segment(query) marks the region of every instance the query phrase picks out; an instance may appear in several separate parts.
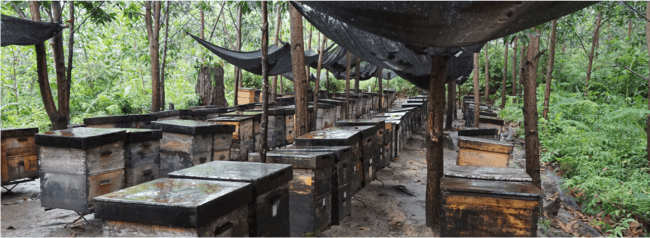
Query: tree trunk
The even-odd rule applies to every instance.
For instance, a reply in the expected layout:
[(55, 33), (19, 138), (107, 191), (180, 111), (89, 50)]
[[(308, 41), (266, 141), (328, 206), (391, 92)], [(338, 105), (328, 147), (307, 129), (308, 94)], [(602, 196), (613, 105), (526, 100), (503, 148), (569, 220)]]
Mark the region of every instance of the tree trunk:
[(74, 21), (75, 17), (74, 12), (74, 1), (69, 1), (69, 10), (70, 18), (69, 16), (70, 21), (68, 21), (69, 26), (68, 57), (68, 62), (66, 75), (67, 77), (65, 86), (66, 90), (66, 95), (67, 99), (65, 105), (67, 105), (67, 112), (64, 111), (65, 115), (69, 115), (69, 101), (72, 76), (74, 48)]
[(379, 88), (378, 93), (379, 97), (378, 108), (378, 112), (381, 113), (383, 112), (383, 100), (384, 102), (383, 95), (383, 72), (382, 74), (383, 69), (379, 67), (378, 72), (378, 80)]
[(314, 90), (314, 99), (313, 97), (314, 103), (313, 101), (314, 107), (314, 112), (312, 118), (313, 130), (315, 130), (317, 118), (318, 106), (318, 96), (320, 88), (320, 79), (321, 69), (323, 57), (323, 50), (325, 49), (325, 45), (327, 41), (327, 37), (324, 36), (321, 45), (320, 45), (318, 62), (316, 79), (314, 85), (315, 85)]
[(447, 114), (445, 124), (445, 129), (443, 130), (451, 131), (452, 129), (453, 118), (455, 99), (455, 90), (456, 84), (455, 79), (450, 81), (447, 85), (447, 98), (448, 96), (447, 105)]
[(200, 11), (200, 27), (199, 32), (200, 30), (200, 38), (203, 40), (205, 40), (204, 32), (205, 30), (204, 26), (205, 24), (204, 15), (204, 11), (199, 5)]
[[(44, 43), (40, 43), (35, 45), (36, 58), (37, 66), (37, 77), (39, 85), (41, 97), (43, 101), (45, 109), (51, 122), (53, 130), (64, 129), (59, 127), (59, 115), (55, 104), (53, 98), (50, 87), (47, 66), (47, 61), (46, 48)], [(30, 10), (33, 21), (41, 22), (40, 7), (39, 2), (35, 1), (29, 1)]]
[(500, 108), (502, 109), (505, 107), (506, 101), (506, 85), (507, 75), (508, 67), (507, 69), (508, 55), (508, 42), (505, 42), (504, 47), (504, 66), (503, 70), (502, 89), (502, 97), (501, 104)]
[(521, 85), (523, 85), (523, 81), (525, 68), (526, 56), (526, 50), (527, 46), (525, 46), (522, 44), (521, 54), (519, 80), (520, 82), (518, 88), (517, 102), (522, 96), (522, 89)]
[(552, 24), (550, 40), (549, 53), (549, 59), (548, 63), (546, 79), (545, 92), (543, 112), (543, 118), (548, 119), (549, 103), (550, 99), (551, 85), (552, 76), (554, 63), (554, 58), (556, 39), (557, 20), (553, 20)]
[(309, 28), (308, 41), (307, 50), (311, 49), (312, 36), (312, 32), (313, 28), (311, 26), (307, 27)]
[[(164, 112), (165, 100), (165, 77), (166, 61), (168, 41), (169, 23), (169, 1), (166, 1), (167, 6), (166, 7), (165, 20), (165, 24), (164, 43), (163, 50), (162, 61), (159, 90), (160, 94), (160, 110)], [(202, 19), (202, 27), (203, 25), (203, 15), (201, 15)], [(201, 31), (202, 35), (202, 39), (203, 37), (203, 31)]]
[(346, 105), (346, 112), (345, 117), (346, 119), (352, 119), (350, 118), (349, 118), (350, 112), (351, 111), (349, 101), (350, 81), (351, 58), (351, 55), (349, 51), (347, 53), (347, 58), (346, 77), (345, 91)]
[[(65, 58), (64, 54), (62, 33), (56, 35), (52, 38), (53, 54), (54, 61), (57, 80), (57, 87), (58, 109), (59, 118), (57, 122), (53, 122), (53, 127), (56, 129), (67, 129), (67, 125), (69, 124), (69, 113), (70, 83), (67, 79), (66, 74)], [(53, 12), (52, 17), (53, 22), (62, 22), (62, 10), (59, 1), (54, 1), (50, 4)]]
[[(281, 16), (280, 5), (278, 5), (276, 9), (276, 15), (277, 17), (275, 31), (274, 39), (274, 43), (277, 47), (278, 46), (280, 34), (281, 24)], [(272, 78), (271, 91), (271, 100), (272, 102), (276, 102), (277, 94), (277, 81), (278, 77), (277, 75)]]
[(290, 6), (291, 24), (291, 45), (292, 67), (294, 78), (294, 86), (296, 109), (294, 129), (296, 137), (306, 134), (309, 130), (308, 125), (309, 120), (308, 111), (307, 91), (308, 83), (305, 76), (304, 53), (303, 29), (302, 16), (293, 6)]
[(489, 73), (489, 62), (488, 51), (486, 47), (485, 52), (485, 101), (488, 101), (488, 98), (490, 89), (489, 82), (490, 78)]
[[(151, 65), (152, 97), (151, 112), (155, 112), (159, 111), (160, 105), (160, 95), (159, 91), (160, 87), (159, 85), (160, 81), (160, 71), (159, 46), (160, 14), (161, 6), (161, 2), (155, 2), (147, 1), (145, 4), (145, 19), (147, 31), (148, 38), (150, 46), (149, 49), (150, 53)], [(153, 13), (153, 19), (151, 18)]]
[(587, 97), (589, 92), (589, 83), (591, 75), (593, 62), (594, 54), (598, 40), (599, 35), (599, 31), (601, 19), (601, 13), (599, 12), (597, 17), (596, 24), (596, 25), (592, 39), (592, 43), (591, 52), (589, 56), (589, 57), (586, 80), (585, 88), (584, 97)]
[(517, 83), (517, 53), (518, 53), (517, 49), (517, 45), (518, 37), (515, 36), (513, 47), (513, 58), (512, 73), (513, 71), (512, 79), (513, 77), (512, 84), (512, 91), (511, 96), (515, 96), (516, 95)]
[(261, 147), (259, 151), (260, 155), (260, 163), (266, 163), (266, 152), (268, 148), (267, 144), (268, 130), (268, 103), (269, 97), (268, 93), (269, 89), (268, 84), (268, 21), (267, 2), (262, 0), (261, 4), (263, 21), (261, 31), (262, 29), (261, 49), (263, 86), (262, 87), (262, 114), (261, 125), (262, 129), (261, 138)]
[(355, 56), (356, 60), (356, 64), (355, 69), (356, 73), (355, 74), (355, 85), (354, 91), (355, 93), (359, 93), (360, 92), (359, 88), (360, 80), (360, 58), (359, 58)]
[[(650, 23), (646, 21), (645, 26), (645, 34), (646, 48), (648, 51), (648, 55), (650, 55)], [(646, 135), (650, 135), (650, 116), (649, 114), (646, 120)], [(650, 2), (648, 2), (645, 9), (645, 17), (649, 19), (650, 19)], [(650, 166), (650, 140), (646, 139), (648, 144), (647, 146), (648, 158), (648, 166)], [(648, 99), (650, 99), (650, 75), (648, 75)], [(648, 100), (648, 108), (650, 111), (650, 100)], [(648, 65), (648, 72), (650, 72), (650, 62)]]
[(428, 108), (429, 108), (427, 120), (427, 133), (426, 144), (427, 150), (426, 154), (427, 162), (427, 176), (426, 199), (426, 225), (435, 229), (439, 226), (439, 213), (442, 205), (441, 202), (442, 194), (440, 188), (440, 183), (444, 172), (443, 165), (443, 121), (445, 96), (444, 83), (447, 72), (447, 62), (443, 56), (436, 56), (432, 58), (431, 79), (429, 91)]
[(197, 83), (195, 87), (195, 91), (199, 96), (201, 100), (203, 105), (208, 105), (227, 106), (227, 102), (225, 98), (224, 91), (224, 86), (223, 81), (224, 71), (222, 67), (215, 67), (207, 65), (203, 65), (199, 70), (198, 76)]
[(536, 90), (536, 86), (538, 59), (537, 55), (539, 51), (540, 38), (539, 34), (540, 30), (536, 29), (537, 35), (535, 36), (531, 34), (531, 40), (528, 46), (527, 60), (525, 64), (524, 79), (524, 88), (525, 92), (524, 97), (524, 117), (525, 141), (526, 171), (532, 178), (532, 184), (540, 188), (541, 188), (540, 167), (539, 148), (538, 127), (537, 129), (538, 121)]
[[(240, 7), (238, 8), (237, 19), (237, 51), (241, 51), (242, 43), (242, 8)], [(237, 67), (237, 72), (239, 87), (243, 87), (243, 80), (242, 69), (238, 68)]]
[(479, 61), (480, 53), (474, 53), (474, 69), (473, 73), (474, 73), (473, 77), (474, 97), (474, 101), (473, 122), (473, 127), (479, 128), (479, 113), (480, 107), (479, 86), (479, 76), (480, 72), (479, 67)]

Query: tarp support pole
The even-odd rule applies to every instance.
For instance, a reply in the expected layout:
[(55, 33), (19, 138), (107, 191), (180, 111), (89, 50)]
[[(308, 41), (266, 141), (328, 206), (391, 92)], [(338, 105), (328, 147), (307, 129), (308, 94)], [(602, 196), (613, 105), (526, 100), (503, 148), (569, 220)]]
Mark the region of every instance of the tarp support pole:
[(426, 205), (426, 225), (434, 229), (438, 228), (440, 207), (442, 195), (440, 189), (440, 184), (443, 173), (443, 118), (445, 106), (445, 81), (447, 73), (447, 59), (442, 55), (432, 57), (432, 62), (428, 104), (427, 129), (426, 146), (427, 150), (426, 154), (427, 168)]

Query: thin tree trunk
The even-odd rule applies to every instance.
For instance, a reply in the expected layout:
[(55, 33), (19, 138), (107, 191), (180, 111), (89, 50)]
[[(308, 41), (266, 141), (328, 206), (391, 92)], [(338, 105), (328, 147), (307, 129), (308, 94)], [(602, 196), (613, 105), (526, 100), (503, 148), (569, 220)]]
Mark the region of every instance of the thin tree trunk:
[(69, 5), (69, 10), (70, 18), (69, 16), (70, 21), (68, 21), (69, 27), (68, 51), (68, 60), (66, 76), (67, 76), (65, 87), (67, 91), (66, 98), (67, 96), (66, 104), (68, 107), (66, 115), (69, 115), (69, 102), (70, 92), (72, 77), (74, 47), (74, 21), (75, 17), (74, 12), (74, 1), (68, 1)]
[[(281, 24), (281, 17), (280, 6), (278, 3), (276, 10), (276, 17), (277, 15), (276, 23), (274, 39), (274, 43), (277, 47), (278, 46), (280, 34)], [(278, 77), (277, 75), (272, 78), (271, 91), (271, 100), (272, 102), (276, 102), (277, 94), (277, 81)]]
[(200, 38), (203, 40), (205, 40), (204, 32), (205, 26), (204, 28), (205, 23), (204, 16), (204, 11), (201, 7), (200, 12)]
[(532, 184), (540, 188), (541, 188), (540, 167), (538, 128), (538, 118), (536, 92), (536, 86), (538, 59), (539, 46), (540, 42), (539, 29), (536, 29), (537, 35), (531, 35), (531, 40), (528, 46), (527, 60), (525, 64), (524, 83), (524, 88), (525, 92), (524, 97), (524, 110), (525, 143), (526, 169), (527, 173), (532, 177)]
[(509, 46), (508, 42), (505, 42), (504, 47), (504, 63), (502, 85), (502, 97), (501, 104), (500, 108), (502, 109), (505, 107), (506, 101), (506, 85), (508, 66), (507, 68), (508, 58), (508, 46)]
[[(66, 73), (65, 58), (64, 54), (62, 32), (52, 38), (53, 54), (57, 80), (57, 91), (59, 120), (57, 122), (53, 122), (53, 127), (56, 129), (67, 129), (67, 125), (69, 124), (69, 106), (70, 84), (67, 80)], [(51, 4), (53, 22), (62, 22), (62, 9), (59, 1), (53, 1)]]
[[(650, 55), (650, 22), (646, 22), (645, 25), (645, 32), (646, 48), (648, 51), (648, 55)], [(650, 19), (650, 2), (648, 2), (645, 9), (645, 16), (646, 18)], [(650, 115), (648, 115), (648, 119), (646, 119), (646, 129), (647, 127), (646, 135), (650, 135)], [(650, 166), (650, 140), (646, 139), (648, 144), (647, 146), (648, 158), (648, 166)], [(648, 99), (650, 99), (650, 75), (648, 75)], [(648, 100), (648, 109), (650, 109), (650, 100)], [(650, 72), (650, 62), (648, 65), (648, 72)]]
[(598, 40), (599, 35), (599, 31), (601, 19), (601, 14), (599, 11), (597, 18), (594, 33), (592, 39), (592, 43), (591, 52), (589, 56), (589, 57), (586, 80), (585, 88), (584, 97), (587, 97), (589, 92), (589, 83), (591, 75), (593, 62), (594, 54)]
[(296, 110), (294, 129), (296, 137), (306, 134), (309, 130), (308, 125), (309, 120), (308, 111), (307, 91), (308, 83), (305, 77), (304, 56), (304, 50), (303, 32), (302, 15), (292, 6), (290, 6), (291, 24), (291, 45), (292, 67), (294, 78), (294, 86)]
[(355, 75), (355, 85), (354, 91), (355, 93), (359, 93), (360, 92), (359, 88), (360, 80), (360, 58), (356, 57), (354, 58), (356, 58)]
[(474, 53), (474, 73), (473, 77), (474, 95), (474, 101), (473, 122), (473, 127), (479, 128), (479, 111), (480, 106), (479, 85), (479, 76), (480, 72), (479, 67), (479, 61), (480, 53)]
[[(14, 80), (14, 91), (15, 101), (17, 105), (19, 102), (18, 96), (19, 90), (18, 86), (17, 85), (17, 80), (18, 82), (16, 71), (16, 63), (18, 59), (15, 53), (15, 51), (13, 51), (14, 55), (13, 56), (12, 65)], [(19, 107), (16, 107), (16, 115), (19, 115)]]
[[(165, 102), (165, 77), (166, 61), (168, 41), (169, 23), (169, 5), (170, 5), (169, 1), (166, 1), (167, 6), (166, 7), (165, 20), (165, 24), (164, 43), (163, 50), (162, 61), (159, 90), (160, 94), (160, 110), (164, 112)], [(203, 25), (203, 17), (202, 19), (202, 27)], [(203, 31), (201, 31), (201, 32), (203, 36)]]
[(439, 227), (439, 211), (440, 213), (442, 194), (440, 188), (440, 183), (444, 172), (443, 165), (443, 121), (445, 96), (444, 83), (447, 72), (447, 61), (441, 56), (432, 57), (431, 78), (429, 93), (428, 106), (429, 110), (427, 119), (428, 123), (427, 138), (426, 142), (427, 152), (426, 151), (427, 164), (426, 211), (426, 225), (433, 228)]
[[(159, 45), (160, 15), (161, 6), (161, 2), (156, 2), (146, 1), (145, 4), (145, 19), (148, 37), (150, 45), (149, 49), (150, 53), (151, 63), (151, 70), (152, 92), (152, 100), (151, 111), (155, 112), (159, 111), (160, 105), (160, 95), (159, 91), (160, 75), (160, 71)], [(152, 17), (152, 9), (153, 11), (153, 20)]]
[(628, 23), (628, 37), (631, 38), (632, 34), (632, 20), (629, 20)]
[(218, 24), (219, 19), (220, 19), (225, 7), (224, 8), (222, 4), (221, 10), (216, 18), (215, 22), (211, 31), (210, 36), (208, 39), (209, 40), (211, 40), (214, 34), (216, 28)]
[[(237, 51), (241, 51), (242, 43), (242, 8), (240, 7), (238, 8), (237, 19)], [(239, 87), (243, 87), (243, 80), (242, 69), (238, 68), (237, 67), (238, 72), (237, 75), (238, 77)]]
[[(49, 82), (49, 79), (47, 67), (47, 61), (46, 48), (44, 43), (40, 43), (35, 45), (36, 58), (37, 66), (37, 75), (40, 91), (41, 97), (43, 101), (45, 109), (52, 124), (53, 129), (57, 130), (57, 123), (59, 119), (59, 116), (53, 99)], [(29, 1), (29, 3), (32, 20), (40, 22), (41, 20), (40, 10), (40, 6), (39, 2), (35, 1)]]
[(517, 52), (518, 54), (517, 48), (517, 44), (518, 38), (519, 37), (515, 36), (513, 47), (513, 62), (512, 69), (513, 73), (512, 78), (512, 91), (511, 96), (515, 96), (516, 95), (517, 85)]
[(489, 82), (490, 78), (489, 73), (489, 62), (488, 51), (486, 47), (485, 52), (485, 101), (488, 101), (488, 98), (490, 89)]
[(552, 24), (550, 40), (549, 53), (549, 58), (547, 70), (544, 101), (543, 114), (543, 118), (548, 119), (549, 106), (551, 87), (551, 83), (554, 63), (554, 59), (556, 39), (557, 20), (553, 20)]
[(260, 160), (261, 163), (266, 163), (266, 152), (268, 148), (267, 144), (268, 128), (268, 101), (269, 97), (268, 92), (269, 87), (268, 86), (268, 24), (267, 17), (268, 19), (267, 4), (266, 0), (261, 2), (263, 23), (262, 26), (262, 44), (261, 48), (262, 68), (263, 85), (262, 92), (262, 115), (261, 124), (262, 130), (261, 137)]
[(378, 108), (378, 112), (381, 113), (383, 112), (383, 100), (384, 102), (383, 95), (383, 70), (384, 69), (380, 68), (378, 70), (378, 79), (379, 89), (378, 93), (379, 97)]
[(323, 56), (323, 51), (325, 47), (325, 45), (327, 41), (327, 37), (324, 36), (321, 45), (320, 45), (318, 62), (316, 79), (314, 85), (314, 99), (313, 97), (314, 103), (313, 101), (314, 107), (314, 111), (312, 120), (314, 129), (315, 131), (317, 116), (318, 108), (318, 96), (320, 88), (320, 77), (322, 64)]
[(345, 118), (347, 119), (351, 119), (349, 116), (351, 112), (350, 111), (349, 97), (350, 85), (350, 79), (351, 59), (351, 55), (349, 51), (347, 53), (347, 58), (346, 77), (345, 91), (346, 105), (346, 111)]
[(526, 58), (526, 50), (527, 46), (525, 46), (522, 44), (521, 54), (519, 80), (520, 82), (518, 88), (517, 102), (522, 96), (522, 89), (524, 74)]
[(451, 80), (447, 85), (447, 94), (448, 98), (447, 103), (447, 114), (445, 124), (445, 130), (451, 131), (452, 129), (453, 118), (455, 99), (454, 100), (455, 94), (455, 80)]
[[(222, 15), (223, 19), (222, 24), (223, 24), (223, 28), (228, 40), (229, 44), (230, 44), (230, 48), (234, 50), (236, 49), (231, 36), (230, 35), (227, 28), (225, 15), (226, 14)], [(223, 8), (225, 8), (225, 5), (222, 5)]]
[(24, 13), (21, 8), (17, 6), (13, 1), (11, 4), (12, 6), (19, 15), (21, 18), (26, 19), (27, 19), (27, 17)]

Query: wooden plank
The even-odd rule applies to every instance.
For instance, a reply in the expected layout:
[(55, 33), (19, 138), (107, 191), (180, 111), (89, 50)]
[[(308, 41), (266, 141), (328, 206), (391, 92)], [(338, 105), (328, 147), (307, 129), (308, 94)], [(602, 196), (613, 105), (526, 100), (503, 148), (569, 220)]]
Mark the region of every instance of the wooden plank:
[(459, 136), (458, 138), (459, 148), (465, 148), (484, 151), (490, 152), (507, 154), (511, 154), (514, 148), (512, 144), (508, 143), (491, 140), (477, 138), (469, 137), (465, 137)]

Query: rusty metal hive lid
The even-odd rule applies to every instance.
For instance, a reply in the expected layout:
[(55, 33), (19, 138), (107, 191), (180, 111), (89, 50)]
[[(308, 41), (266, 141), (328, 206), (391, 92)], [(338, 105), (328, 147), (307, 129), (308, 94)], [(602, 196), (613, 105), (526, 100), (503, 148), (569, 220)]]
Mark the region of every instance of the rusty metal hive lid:
[(84, 124), (89, 125), (105, 124), (112, 123), (117, 123), (135, 121), (137, 120), (137, 115), (121, 115), (117, 116), (108, 116), (102, 117), (84, 118)]
[(38, 133), (38, 128), (34, 127), (30, 127), (32, 128), (2, 128), (0, 137), (3, 139), (19, 137), (30, 137), (34, 136), (34, 134)]
[(541, 198), (543, 195), (543, 191), (533, 185), (529, 182), (496, 181), (495, 180), (491, 180), (471, 179), (465, 178), (443, 177), (441, 183), (441, 190), (448, 192), (455, 192), (468, 193), (483, 194), (506, 195), (513, 196)]
[(61, 130), (35, 134), (35, 144), (40, 146), (64, 148), (84, 149), (83, 150), (116, 142), (126, 140), (126, 133), (124, 129), (102, 128), (95, 128), (80, 127), (76, 128)]
[(217, 132), (218, 126), (214, 123), (210, 123), (202, 121), (188, 120), (167, 120), (163, 121), (156, 121), (152, 122), (152, 129), (160, 129), (164, 132), (191, 135), (198, 135), (213, 134)]
[(99, 219), (176, 227), (199, 227), (217, 219), (242, 206), (246, 206), (252, 199), (252, 187), (250, 183), (186, 179), (163, 178), (141, 184), (103, 195), (94, 198), (95, 208), (95, 217)]
[(211, 162), (176, 171), (169, 174), (169, 178), (179, 178), (202, 179), (222, 181), (245, 182), (251, 183), (253, 187), (255, 196), (263, 194), (287, 183), (292, 180), (293, 176), (292, 169), (292, 165), (286, 164), (261, 163), (249, 162), (227, 161), (214, 161)]

